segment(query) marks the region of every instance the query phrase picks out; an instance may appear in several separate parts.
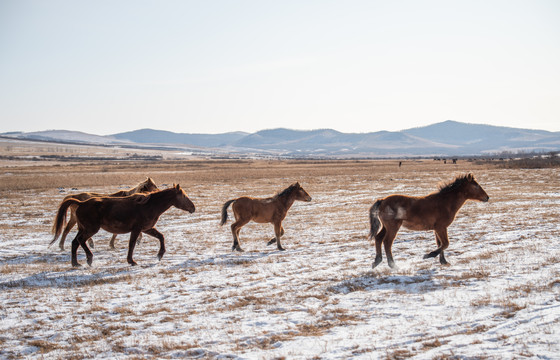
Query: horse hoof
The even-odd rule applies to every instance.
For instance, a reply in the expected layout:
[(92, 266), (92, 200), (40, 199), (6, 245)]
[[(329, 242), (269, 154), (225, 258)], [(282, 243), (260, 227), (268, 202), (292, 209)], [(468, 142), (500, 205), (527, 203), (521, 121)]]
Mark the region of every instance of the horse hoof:
[(129, 260), (128, 262), (131, 266), (135, 266), (138, 264), (133, 260)]
[(87, 263), (91, 268), (92, 264), (92, 258), (88, 259), (87, 258)]
[(285, 251), (285, 248), (282, 247), (278, 247), (278, 250), (281, 251)]
[(73, 263), (72, 266), (76, 268), (80, 268), (82, 265), (78, 263)]
[(269, 246), (275, 243), (276, 243), (276, 239), (274, 239), (270, 240), (267, 244), (267, 246)]

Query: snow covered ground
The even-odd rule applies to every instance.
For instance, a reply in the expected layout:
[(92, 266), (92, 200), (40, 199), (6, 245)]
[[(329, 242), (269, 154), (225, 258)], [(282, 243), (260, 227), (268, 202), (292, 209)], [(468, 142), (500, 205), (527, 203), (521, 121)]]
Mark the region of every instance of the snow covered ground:
[[(348, 359), (533, 358), (560, 359), (560, 170), (507, 170), (491, 169), (474, 173), (490, 197), (490, 203), (467, 202), (449, 229), (450, 246), (445, 255), (451, 266), (441, 266), (437, 259), (424, 260), (421, 256), (436, 248), (433, 233), (401, 230), (392, 249), (398, 269), (390, 270), (385, 261), (372, 271), (374, 249), (368, 239), (368, 209), (375, 199), (396, 192), (419, 196), (434, 191), (438, 180), (451, 180), (451, 174), (393, 174), (377, 177), (348, 174), (304, 180), (303, 185), (313, 197), (312, 203), (295, 202), (285, 221), (284, 253), (265, 245), (272, 235), (271, 225), (247, 224), (241, 231), (241, 244), (246, 253), (231, 252), (230, 220), (226, 226), (219, 227), (219, 211), (224, 201), (241, 195), (266, 196), (290, 184), (291, 179), (275, 186), (267, 182), (256, 182), (251, 190), (235, 184), (193, 184), (185, 188), (198, 210), (192, 215), (173, 208), (161, 217), (157, 227), (166, 237), (167, 252), (160, 263), (157, 259), (158, 241), (146, 236), (135, 252), (136, 268), (126, 264), (126, 236), (120, 234), (115, 251), (108, 248), (109, 233), (96, 234), (93, 266), (73, 269), (70, 264), (70, 235), (64, 253), (55, 246), (47, 248), (56, 205), (68, 191), (22, 191), (0, 197), (0, 295), (0, 358), (88, 358), (105, 359), (138, 358), (221, 358), (244, 359), (301, 358)], [(84, 251), (79, 250), (79, 261), (85, 265)]]

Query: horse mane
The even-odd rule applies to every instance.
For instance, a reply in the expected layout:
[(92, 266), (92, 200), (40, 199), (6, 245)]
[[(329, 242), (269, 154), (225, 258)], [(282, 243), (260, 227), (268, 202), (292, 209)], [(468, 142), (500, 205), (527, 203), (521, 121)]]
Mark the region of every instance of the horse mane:
[(149, 176), (146, 180), (140, 183), (135, 187), (134, 187), (129, 190), (135, 190), (138, 192), (146, 192), (150, 185), (156, 186), (154, 187), (158, 188), (157, 187), (153, 181)]
[(439, 185), (439, 193), (448, 193), (454, 191), (458, 189), (466, 183), (474, 180), (474, 176), (470, 173), (463, 175), (459, 175), (453, 180), (449, 182), (443, 183)]
[(289, 196), (294, 191), (300, 186), (299, 183), (294, 183), (282, 191), (278, 193), (274, 196), (275, 199), (279, 197)]
[(131, 196), (137, 204), (143, 205), (143, 204), (147, 203), (149, 199), (150, 199), (152, 194), (143, 194), (139, 193)]

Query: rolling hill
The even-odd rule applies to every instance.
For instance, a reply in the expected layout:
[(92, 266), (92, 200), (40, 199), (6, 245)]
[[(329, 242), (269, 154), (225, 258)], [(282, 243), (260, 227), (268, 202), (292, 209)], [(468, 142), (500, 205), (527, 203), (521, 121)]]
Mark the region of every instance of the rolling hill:
[(254, 133), (234, 132), (215, 134), (203, 134), (181, 133), (150, 129), (143, 129), (106, 136), (101, 136), (69, 131), (49, 131), (29, 133), (7, 133), (2, 136), (15, 138), (99, 144), (121, 144), (131, 146), (161, 145), (179, 147), (195, 147), (218, 153), (261, 153), (294, 157), (387, 157), (410, 156), (466, 156), (496, 154), (504, 152), (544, 152), (560, 150), (560, 132), (471, 124), (449, 120), (428, 126), (413, 128), (396, 132), (384, 131), (365, 133), (344, 133), (330, 129), (306, 130), (294, 130), (282, 128), (262, 130)]

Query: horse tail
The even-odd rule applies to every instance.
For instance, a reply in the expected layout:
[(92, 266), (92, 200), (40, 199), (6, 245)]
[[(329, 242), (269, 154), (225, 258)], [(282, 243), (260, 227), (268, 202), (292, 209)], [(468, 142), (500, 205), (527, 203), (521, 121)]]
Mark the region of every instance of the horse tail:
[(378, 215), (379, 215), (379, 208), (383, 200), (379, 199), (372, 205), (369, 211), (370, 223), (370, 229), (369, 238), (370, 240), (377, 234), (379, 229), (381, 225)]
[(221, 213), (221, 220), (220, 225), (224, 225), (226, 222), (228, 217), (227, 210), (230, 205), (231, 204), (237, 200), (235, 198), (224, 203)]
[(54, 234), (54, 238), (49, 245), (50, 246), (55, 242), (60, 235), (66, 219), (66, 214), (68, 207), (74, 204), (79, 204), (83, 202), (74, 198), (70, 198), (64, 200), (60, 205), (56, 216), (54, 221), (52, 230)]

